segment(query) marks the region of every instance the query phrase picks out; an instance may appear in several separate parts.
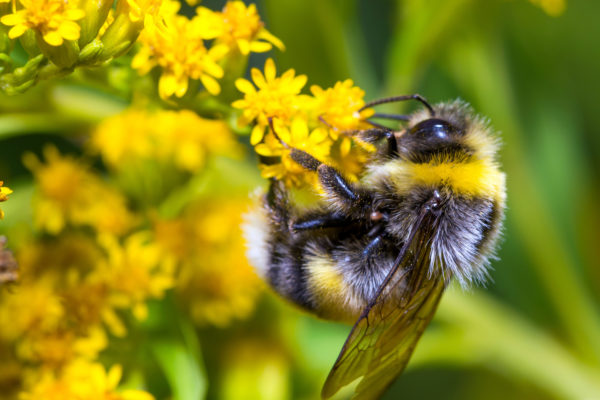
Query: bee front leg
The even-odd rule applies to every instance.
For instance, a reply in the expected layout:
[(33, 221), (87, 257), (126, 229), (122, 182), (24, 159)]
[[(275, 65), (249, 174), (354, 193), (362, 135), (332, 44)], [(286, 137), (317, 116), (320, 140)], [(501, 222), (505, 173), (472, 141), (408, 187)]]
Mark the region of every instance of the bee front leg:
[(291, 148), (290, 156), (297, 163), (307, 169), (318, 173), (319, 181), (322, 187), (337, 206), (340, 207), (342, 212), (350, 215), (359, 211), (361, 216), (364, 210), (370, 203), (370, 197), (369, 193), (356, 188), (351, 184), (334, 168), (321, 162), (306, 152), (295, 148)]
[(390, 157), (394, 157), (394, 158), (398, 156), (398, 150), (397, 141), (394, 133), (392, 130), (384, 128), (373, 128), (375, 129), (370, 129), (358, 131), (356, 135), (359, 139), (365, 141), (365, 142), (374, 144), (378, 142), (383, 139), (385, 139), (387, 144), (386, 154)]

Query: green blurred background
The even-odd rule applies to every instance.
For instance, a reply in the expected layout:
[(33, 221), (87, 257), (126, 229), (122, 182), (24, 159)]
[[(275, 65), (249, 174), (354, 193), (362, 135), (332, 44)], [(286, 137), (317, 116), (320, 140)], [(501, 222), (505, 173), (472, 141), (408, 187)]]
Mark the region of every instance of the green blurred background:
[[(366, 100), (392, 95), (420, 93), (433, 102), (461, 98), (472, 104), (501, 134), (503, 144), (501, 159), (508, 178), (508, 202), (504, 238), (488, 287), (464, 291), (453, 287), (447, 292), (434, 321), (424, 335), (407, 370), (383, 398), (424, 399), (589, 399), (600, 398), (600, 268), (599, 253), (600, 113), (598, 107), (600, 56), (598, 49), (600, 1), (569, 1), (563, 13), (554, 17), (527, 0), (397, 0), (265, 0), (256, 2), (268, 29), (286, 44), (285, 53), (272, 52), (280, 72), (290, 68), (309, 76), (309, 83), (327, 87), (348, 77), (367, 92)], [(135, 356), (130, 362), (145, 363), (146, 383), (155, 397), (191, 400), (204, 392), (209, 399), (315, 399), (350, 327), (314, 319), (266, 293), (252, 317), (223, 329), (214, 327), (194, 327), (169, 311), (170, 299), (152, 304), (151, 319), (131, 337), (158, 362)], [(7, 182), (30, 179), (19, 161), (24, 150), (38, 150), (49, 140), (63, 149), (78, 151), (78, 143), (64, 139), (63, 132), (77, 130), (78, 117), (84, 120), (94, 104), (82, 106), (81, 115), (64, 119), (58, 114), (44, 114), (46, 99), (39, 98), (39, 105), (28, 103), (27, 108), (41, 110), (39, 128), (30, 128), (28, 136), (11, 137), (20, 127), (4, 125), (1, 133), (9, 133), (0, 146), (1, 175)], [(98, 109), (109, 115), (126, 104), (97, 95)], [(29, 194), (16, 190), (12, 200), (1, 207), (10, 215)], [(24, 108), (18, 97), (0, 99), (4, 112)], [(248, 176), (238, 176), (247, 190), (259, 182), (257, 169)], [(416, 105), (400, 104), (388, 107), (395, 112), (410, 111)], [(266, 55), (253, 55), (250, 64), (262, 68)], [(219, 10), (224, 1), (203, 1), (203, 5)], [(60, 92), (54, 92), (54, 106), (60, 108)], [(122, 351), (117, 342), (108, 353)], [(226, 166), (222, 176), (211, 179), (228, 179)]]

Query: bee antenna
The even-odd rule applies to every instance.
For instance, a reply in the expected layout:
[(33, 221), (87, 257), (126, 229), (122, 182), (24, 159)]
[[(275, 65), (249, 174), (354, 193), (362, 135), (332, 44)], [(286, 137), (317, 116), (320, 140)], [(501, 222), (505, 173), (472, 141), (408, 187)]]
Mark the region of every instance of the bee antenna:
[(273, 121), (273, 117), (268, 117), (268, 123), (271, 130), (276, 139), (281, 143), (284, 148), (289, 149), (290, 149), (290, 146), (281, 139), (277, 133), (274, 128)]
[(435, 112), (433, 108), (427, 101), (424, 97), (418, 94), (414, 94), (412, 95), (407, 95), (390, 97), (377, 100), (369, 102), (359, 109), (359, 112), (367, 108), (378, 105), (383, 104), (402, 101), (411, 100), (416, 100), (422, 103), (428, 110), (432, 118), (435, 116)]

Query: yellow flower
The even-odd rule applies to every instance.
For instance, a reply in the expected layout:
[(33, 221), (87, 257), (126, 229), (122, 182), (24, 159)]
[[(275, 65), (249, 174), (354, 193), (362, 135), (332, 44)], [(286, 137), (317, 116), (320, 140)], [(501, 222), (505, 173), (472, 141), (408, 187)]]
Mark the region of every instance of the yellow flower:
[(143, 21), (146, 15), (157, 16), (159, 13), (162, 5), (168, 1), (162, 0), (126, 0), (126, 2), (120, 1), (117, 7), (117, 12), (121, 11), (119, 6), (123, 6), (126, 4), (128, 7), (128, 16), (132, 22)]
[[(9, 195), (13, 192), (10, 188), (3, 186), (3, 181), (0, 181), (0, 202), (4, 202), (4, 201), (8, 200), (8, 195)], [(4, 219), (4, 211), (0, 209), (0, 219)]]
[[(299, 186), (305, 183), (315, 184), (316, 173), (307, 170), (301, 166), (290, 157), (290, 150), (282, 145), (271, 132), (266, 137), (264, 143), (257, 144), (255, 149), (258, 154), (265, 157), (279, 157), (279, 163), (260, 166), (263, 178), (275, 178), (283, 181), (289, 186)], [(327, 130), (322, 128), (317, 128), (310, 133), (306, 120), (298, 117), (292, 120), (290, 130), (275, 121), (274, 126), (277, 134), (285, 144), (294, 148), (305, 151), (320, 161), (326, 161), (329, 155), (332, 142), (328, 138)]]
[(159, 145), (157, 149), (158, 159), (171, 158), (176, 166), (184, 170), (195, 171), (201, 169), (208, 155), (223, 155), (236, 156), (241, 150), (233, 135), (224, 121), (220, 120), (211, 120), (202, 118), (193, 112), (188, 110), (176, 111), (166, 111), (158, 112), (152, 120), (153, 129), (157, 136)]
[(127, 168), (129, 163), (145, 159), (153, 159), (165, 162), (172, 163), (180, 169), (188, 171), (196, 171), (202, 167), (208, 156), (216, 154), (236, 156), (239, 152), (239, 146), (230, 130), (223, 121), (205, 119), (188, 110), (176, 111), (168, 111), (164, 110), (153, 112), (131, 109), (121, 114), (105, 120), (101, 123), (91, 137), (90, 145), (94, 151), (98, 151), (107, 165), (113, 168)]
[(0, 337), (7, 341), (13, 341), (18, 339), (29, 332), (48, 331), (57, 327), (65, 314), (65, 310), (60, 298), (54, 290), (54, 278), (50, 276), (43, 276), (32, 282), (26, 279), (21, 279), (21, 284), (17, 286), (10, 292), (1, 292), (0, 323), (3, 328), (0, 331)]
[[(139, 232), (129, 236), (121, 245), (113, 236), (103, 235), (99, 239), (107, 254), (107, 259), (98, 266), (99, 273), (110, 289), (108, 301), (113, 307), (121, 309), (131, 309), (135, 317), (140, 320), (145, 318), (147, 314), (146, 301), (152, 298), (161, 298), (167, 289), (174, 286), (173, 272), (174, 274), (172, 261), (164, 258), (158, 245), (152, 242), (148, 232)], [(112, 331), (118, 334), (125, 332)]]
[(159, 93), (162, 99), (166, 99), (173, 95), (177, 97), (182, 97), (187, 93), (190, 80), (199, 80), (210, 94), (217, 95), (220, 91), (220, 85), (216, 79), (221, 78), (224, 73), (222, 67), (216, 63), (229, 51), (226, 46), (216, 45), (207, 50), (204, 44), (204, 39), (210, 39), (213, 34), (212, 30), (207, 28), (201, 17), (196, 17), (191, 20), (182, 16), (174, 15), (156, 19), (149, 18), (145, 28), (139, 38), (142, 47), (132, 60), (132, 65), (142, 76), (158, 65), (162, 70), (159, 82)]
[[(325, 90), (316, 85), (312, 85), (310, 89), (314, 97), (313, 110), (314, 118), (320, 118), (337, 131), (348, 131), (369, 128), (370, 126), (364, 121), (373, 114), (373, 109), (367, 109), (359, 111), (364, 105), (364, 91), (358, 87), (353, 86), (353, 80), (348, 79), (344, 81), (336, 83), (333, 88), (329, 88)], [(335, 131), (333, 139), (337, 138)]]
[(43, 164), (31, 153), (25, 154), (24, 163), (33, 173), (39, 190), (34, 200), (34, 221), (36, 226), (51, 233), (56, 234), (63, 230), (68, 223), (74, 226), (90, 226), (101, 232), (120, 234), (128, 230), (133, 222), (133, 217), (127, 209), (125, 200), (119, 192), (108, 186), (97, 176), (90, 171), (88, 166), (68, 156), (61, 156), (55, 147), (45, 147), (44, 152), (47, 164)]
[(246, 199), (215, 199), (198, 201), (189, 205), (179, 218), (171, 220), (160, 220), (155, 223), (156, 241), (163, 249), (178, 265), (177, 282), (175, 289), (183, 305), (188, 309), (193, 319), (200, 324), (210, 324), (221, 327), (226, 326), (236, 319), (247, 318), (253, 310), (261, 287), (260, 282), (247, 262), (244, 253), (244, 244), (240, 230), (241, 216), (248, 206)]
[(255, 3), (247, 6), (241, 1), (229, 1), (225, 6), (220, 14), (223, 22), (223, 30), (218, 38), (218, 42), (225, 44), (230, 48), (237, 47), (242, 55), (247, 55), (251, 52), (265, 52), (271, 50), (273, 45), (281, 50), (285, 49), (283, 43), (264, 28), (264, 24), (261, 20), (257, 12)]
[(3, 16), (0, 20), (5, 25), (12, 26), (9, 32), (9, 37), (12, 39), (19, 37), (29, 29), (33, 29), (40, 33), (43, 37), (44, 41), (53, 46), (60, 46), (64, 40), (77, 40), (80, 36), (80, 27), (75, 21), (82, 19), (85, 15), (84, 11), (77, 7), (77, 1), (61, 0), (18, 0), (23, 8), (14, 12), (15, 13)]
[(101, 326), (101, 312), (106, 302), (107, 285), (93, 287), (87, 282), (101, 256), (100, 250), (93, 240), (83, 235), (64, 234), (57, 239), (49, 238), (33, 241), (25, 241), (17, 251), (16, 257), (20, 264), (21, 274), (19, 284), (13, 291), (4, 293), (0, 302), (0, 322), (6, 326), (0, 334), (5, 341), (14, 342), (17, 355), (21, 360), (50, 367), (58, 367), (76, 357), (95, 358), (100, 351), (106, 347), (106, 338)]
[(365, 165), (375, 150), (375, 147), (369, 144), (358, 141), (355, 141), (346, 137), (340, 137), (331, 148), (331, 164), (339, 170), (349, 181), (357, 181), (365, 169)]
[(153, 396), (144, 391), (136, 390), (117, 391), (117, 387), (122, 375), (122, 369), (120, 365), (113, 365), (108, 372), (102, 364), (83, 360), (75, 360), (59, 372), (51, 370), (44, 371), (41, 377), (35, 381), (31, 387), (20, 395), (20, 400), (97, 400), (154, 400)]
[(287, 71), (280, 77), (276, 79), (276, 69), (273, 61), (270, 57), (266, 62), (264, 68), (264, 74), (254, 67), (250, 72), (254, 83), (258, 89), (248, 80), (241, 78), (235, 81), (236, 86), (244, 95), (244, 99), (233, 102), (233, 107), (244, 110), (239, 122), (244, 125), (256, 120), (257, 124), (252, 132), (250, 141), (253, 146), (262, 140), (265, 128), (268, 124), (269, 117), (279, 120), (286, 123), (301, 112), (302, 107), (306, 102), (305, 97), (298, 95), (308, 80), (305, 75), (295, 76), (295, 71), (291, 69)]

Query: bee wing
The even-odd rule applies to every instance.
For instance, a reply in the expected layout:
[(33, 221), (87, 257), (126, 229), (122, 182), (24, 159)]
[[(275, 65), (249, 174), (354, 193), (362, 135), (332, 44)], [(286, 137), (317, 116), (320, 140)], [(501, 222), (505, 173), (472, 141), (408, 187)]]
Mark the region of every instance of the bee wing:
[[(353, 328), (324, 385), (321, 396), (326, 399), (332, 396), (342, 387), (362, 376), (362, 381), (358, 385), (353, 399), (377, 399), (403, 370), (408, 362), (418, 340), (433, 316), (448, 280), (441, 276), (439, 272), (429, 274), (430, 252), (429, 240), (436, 218), (428, 211), (424, 211), (412, 227), (411, 234), (399, 253), (392, 269), (378, 290), (377, 294), (365, 309)], [(392, 297), (388, 294), (399, 290), (403, 291), (400, 296)]]

